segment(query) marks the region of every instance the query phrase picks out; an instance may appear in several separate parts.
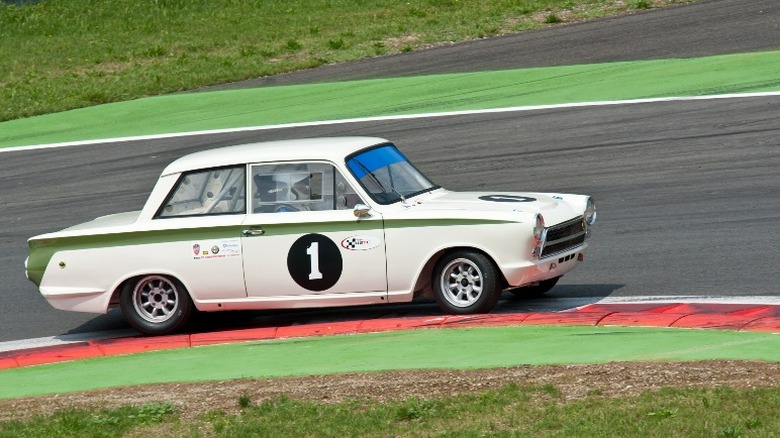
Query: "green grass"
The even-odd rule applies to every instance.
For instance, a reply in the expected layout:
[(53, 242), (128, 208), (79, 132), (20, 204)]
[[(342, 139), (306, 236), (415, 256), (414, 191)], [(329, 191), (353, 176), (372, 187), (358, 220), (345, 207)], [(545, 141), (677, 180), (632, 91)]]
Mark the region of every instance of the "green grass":
[(661, 0), (627, 3), (616, 0), (497, 0), (486, 2), (459, 0), (387, 0), (370, 2), (363, 0), (153, 0), (141, 2), (130, 0), (47, 0), (23, 6), (0, 4), (0, 121), (8, 120), (167, 93), (386, 54), (414, 50), (434, 44), (472, 39), (545, 26), (553, 23), (599, 17), (663, 4), (688, 3), (697, 0)]
[(178, 421), (174, 406), (168, 403), (149, 403), (139, 406), (128, 406), (115, 409), (97, 409), (93, 410), (79, 409), (66, 409), (60, 410), (49, 416), (36, 416), (26, 421), (11, 421), (0, 423), (0, 437), (93, 437), (112, 437), (121, 436), (135, 429), (157, 425), (165, 421)]
[(360, 436), (460, 436), (528, 437), (545, 436), (568, 437), (640, 437), (644, 436), (693, 437), (774, 436), (780, 428), (780, 389), (739, 390), (726, 387), (699, 389), (663, 389), (645, 392), (638, 396), (606, 397), (594, 392), (578, 399), (566, 400), (553, 385), (529, 386), (510, 384), (498, 390), (434, 399), (413, 398), (382, 403), (358, 399), (339, 403), (324, 403), (296, 400), (283, 397), (251, 403), (247, 400), (236, 400), (242, 406), (238, 415), (215, 411), (197, 415), (195, 419), (184, 421), (171, 404), (159, 403), (113, 409), (60, 411), (48, 417), (38, 416), (29, 420), (0, 423), (0, 437), (38, 437), (61, 436), (102, 437), (126, 435), (139, 436), (215, 436), (219, 437), (252, 436), (275, 437), (306, 436), (331, 437)]

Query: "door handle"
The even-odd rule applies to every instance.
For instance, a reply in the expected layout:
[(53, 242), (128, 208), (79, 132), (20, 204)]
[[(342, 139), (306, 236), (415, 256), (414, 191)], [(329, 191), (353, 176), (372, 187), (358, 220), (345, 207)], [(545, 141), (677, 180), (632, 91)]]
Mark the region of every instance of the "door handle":
[(265, 231), (261, 228), (254, 228), (250, 229), (244, 229), (242, 232), (243, 235), (247, 237), (264, 235)]

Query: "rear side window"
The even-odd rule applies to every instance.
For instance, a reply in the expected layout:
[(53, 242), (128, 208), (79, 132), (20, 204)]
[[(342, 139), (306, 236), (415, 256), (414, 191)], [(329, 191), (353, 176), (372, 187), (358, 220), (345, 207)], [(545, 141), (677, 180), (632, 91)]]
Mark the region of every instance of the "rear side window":
[(246, 210), (246, 189), (245, 166), (234, 166), (221, 168), (195, 171), (183, 174), (170, 194), (157, 213), (156, 217), (161, 218), (195, 216), (227, 214), (243, 214)]

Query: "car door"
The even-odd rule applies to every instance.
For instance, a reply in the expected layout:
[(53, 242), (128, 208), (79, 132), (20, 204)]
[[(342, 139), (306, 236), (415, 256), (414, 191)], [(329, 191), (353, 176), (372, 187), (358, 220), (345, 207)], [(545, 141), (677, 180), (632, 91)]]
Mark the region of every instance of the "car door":
[(187, 287), (193, 299), (201, 303), (229, 299), (244, 299), (246, 294), (241, 253), (241, 233), (246, 216), (246, 164), (224, 167), (195, 170), (181, 174), (156, 214), (148, 235), (155, 236), (163, 242), (148, 244), (134, 256), (143, 259), (142, 266), (157, 267), (167, 266)]
[(253, 165), (250, 172), (250, 183), (252, 187), (251, 208), (244, 224), (242, 241), (244, 270), (247, 294), (250, 299), (279, 302), (278, 307), (305, 307), (323, 305), (346, 305), (385, 302), (387, 289), (384, 234), (381, 216), (374, 211), (370, 216), (356, 217), (352, 208), (362, 200), (332, 164), (319, 162), (303, 162)]

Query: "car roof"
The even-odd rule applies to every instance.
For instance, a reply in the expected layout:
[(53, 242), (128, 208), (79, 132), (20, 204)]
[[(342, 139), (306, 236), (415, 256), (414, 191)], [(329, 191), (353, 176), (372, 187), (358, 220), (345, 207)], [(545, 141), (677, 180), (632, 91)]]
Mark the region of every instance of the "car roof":
[(376, 145), (391, 143), (387, 140), (375, 137), (326, 137), (262, 142), (230, 146), (206, 150), (182, 156), (168, 165), (161, 175), (168, 175), (187, 171), (249, 163), (283, 161), (314, 160), (328, 160), (336, 162), (343, 160), (347, 155), (359, 150)]

